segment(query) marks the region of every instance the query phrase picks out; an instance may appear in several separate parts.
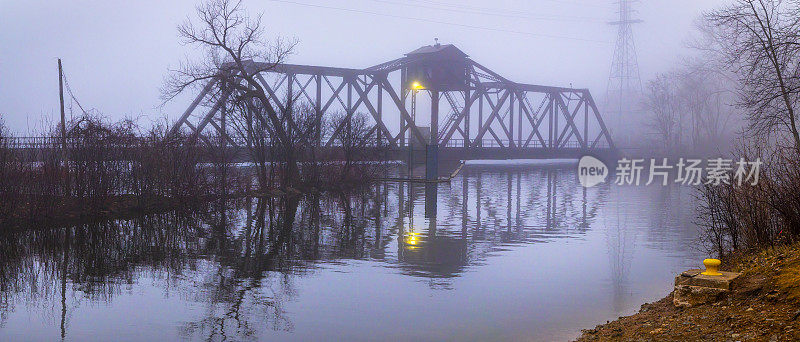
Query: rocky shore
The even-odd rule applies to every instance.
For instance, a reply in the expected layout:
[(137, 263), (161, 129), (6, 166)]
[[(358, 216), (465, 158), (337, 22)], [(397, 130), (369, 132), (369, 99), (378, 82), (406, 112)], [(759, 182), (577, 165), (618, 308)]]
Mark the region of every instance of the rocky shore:
[(656, 302), (643, 304), (638, 313), (584, 330), (578, 341), (800, 341), (800, 243), (789, 246), (772, 248), (763, 251), (739, 255), (725, 260), (722, 269), (742, 273), (728, 292), (713, 302), (690, 307), (677, 307), (673, 300), (674, 292)]

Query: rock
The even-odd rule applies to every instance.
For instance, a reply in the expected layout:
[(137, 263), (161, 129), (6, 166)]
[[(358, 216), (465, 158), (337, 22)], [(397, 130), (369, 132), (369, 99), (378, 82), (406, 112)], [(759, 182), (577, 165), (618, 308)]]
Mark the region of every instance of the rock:
[(725, 272), (723, 271), (721, 276), (709, 276), (700, 274), (700, 270), (690, 270), (684, 272), (675, 278), (675, 286), (686, 285), (730, 290), (734, 281), (739, 277), (740, 273), (730, 272)]
[(724, 289), (712, 288), (688, 285), (679, 285), (675, 287), (673, 295), (673, 303), (676, 307), (685, 308), (716, 302), (726, 295), (728, 291)]
[(716, 302), (725, 296), (727, 292), (731, 289), (733, 281), (739, 277), (740, 273), (728, 272), (721, 272), (722, 276), (709, 276), (701, 274), (702, 270), (697, 269), (694, 269), (683, 272), (675, 278), (675, 286), (673, 296), (673, 304), (679, 308), (686, 308), (704, 304)]
[(766, 298), (773, 301), (779, 298), (779, 292), (775, 290), (773, 290), (766, 294)]
[(699, 269), (691, 269), (681, 273), (681, 276), (684, 277), (690, 277), (688, 278), (694, 277), (698, 275), (703, 271)]

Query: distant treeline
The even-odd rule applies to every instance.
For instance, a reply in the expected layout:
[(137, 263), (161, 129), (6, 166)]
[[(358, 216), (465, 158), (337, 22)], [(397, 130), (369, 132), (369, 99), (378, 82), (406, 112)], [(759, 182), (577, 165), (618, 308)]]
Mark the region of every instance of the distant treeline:
[(108, 215), (117, 211), (138, 208), (144, 209), (156, 205), (189, 205), (203, 196), (218, 195), (221, 188), (214, 186), (213, 171), (198, 167), (202, 156), (197, 153), (196, 141), (180, 135), (169, 136), (163, 126), (156, 126), (143, 135), (138, 135), (137, 127), (130, 121), (110, 124), (96, 118), (86, 117), (72, 127), (64, 141), (60, 138), (60, 129), (52, 129), (52, 146), (42, 145), (37, 150), (12, 148), (11, 137), (6, 128), (0, 128), (0, 222), (10, 225), (56, 220), (72, 220), (87, 216)]
[(733, 160), (761, 161), (763, 165), (757, 182), (736, 184), (732, 181), (717, 186), (708, 185), (699, 190), (700, 208), (697, 222), (705, 229), (704, 240), (709, 248), (718, 254), (723, 255), (741, 250), (757, 249), (796, 242), (800, 237), (800, 135), (800, 123), (797, 116), (800, 109), (800, 14), (800, 4), (796, 1), (737, 0), (705, 15), (702, 19), (700, 27), (705, 39), (700, 47), (708, 59), (708, 64), (723, 72), (726, 79), (736, 86), (730, 90), (735, 97), (735, 106), (743, 112), (747, 122), (731, 155)]
[(343, 145), (345, 160), (330, 162), (310, 152), (300, 161), (293, 177), (285, 177), (286, 167), (279, 155), (283, 149), (271, 145), (265, 136), (259, 148), (246, 149), (249, 158), (257, 151), (259, 159), (244, 166), (233, 164), (230, 147), (218, 136), (193, 136), (178, 132), (172, 135), (165, 124), (157, 124), (144, 131), (130, 119), (112, 123), (89, 114), (67, 124), (66, 139), (62, 139), (60, 126), (50, 129), (45, 143), (21, 148), (12, 144), (14, 138), (0, 121), (0, 228), (53, 224), (66, 224), (89, 219), (110, 218), (163, 210), (199, 207), (213, 199), (248, 196), (268, 196), (277, 194), (334, 191), (365, 186), (384, 169), (381, 163), (354, 163), (352, 150)]

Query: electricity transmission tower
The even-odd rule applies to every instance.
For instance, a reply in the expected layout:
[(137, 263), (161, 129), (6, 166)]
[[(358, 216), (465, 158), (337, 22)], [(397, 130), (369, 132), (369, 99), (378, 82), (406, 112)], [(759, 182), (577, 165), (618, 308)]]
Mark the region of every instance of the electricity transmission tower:
[(638, 99), (642, 92), (642, 85), (640, 77), (635, 44), (633, 37), (632, 25), (643, 21), (632, 18), (633, 12), (631, 5), (639, 0), (618, 0), (619, 8), (619, 19), (608, 23), (618, 27), (618, 31), (610, 74), (607, 86), (606, 103), (606, 111), (616, 114), (611, 116), (615, 122), (625, 121), (632, 119), (632, 115), (636, 110)]

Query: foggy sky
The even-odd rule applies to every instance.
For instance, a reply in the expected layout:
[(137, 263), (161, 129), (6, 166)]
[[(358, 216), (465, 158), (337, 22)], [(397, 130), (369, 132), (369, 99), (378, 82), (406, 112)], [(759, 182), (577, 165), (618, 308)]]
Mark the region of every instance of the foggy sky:
[[(533, 1), (423, 0), (243, 0), (250, 13), (263, 12), (267, 35), (299, 39), (299, 45), (288, 63), (363, 68), (396, 58), (420, 46), (432, 44), (435, 36), (442, 44), (453, 43), (479, 63), (514, 81), (535, 84), (589, 88), (596, 98), (604, 98), (616, 32), (607, 22), (615, 19), (617, 6), (610, 0), (539, 0)], [(58, 116), (58, 77), (56, 59), (61, 57), (70, 87), (85, 109), (95, 108), (109, 118), (140, 117), (144, 122), (166, 116), (175, 119), (190, 102), (191, 93), (160, 107), (159, 90), (169, 69), (197, 51), (179, 44), (176, 27), (193, 14), (197, 1), (187, 0), (106, 1), (101, 0), (59, 1), (30, 0), (22, 1), (0, 0), (0, 115), (11, 130), (23, 134), (40, 128), (42, 120), (56, 121)], [(725, 0), (644, 0), (634, 5), (644, 22), (634, 27), (643, 82), (657, 72), (666, 70), (687, 51), (683, 47), (693, 28), (693, 21), (705, 10), (723, 4)], [(461, 6), (460, 10), (450, 9), (455, 5)]]

